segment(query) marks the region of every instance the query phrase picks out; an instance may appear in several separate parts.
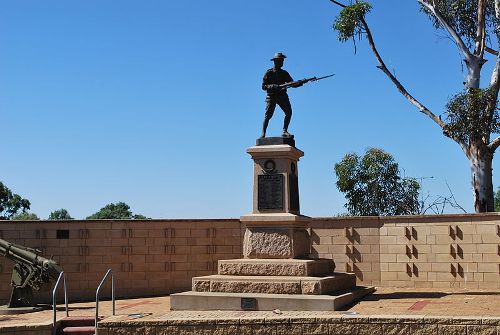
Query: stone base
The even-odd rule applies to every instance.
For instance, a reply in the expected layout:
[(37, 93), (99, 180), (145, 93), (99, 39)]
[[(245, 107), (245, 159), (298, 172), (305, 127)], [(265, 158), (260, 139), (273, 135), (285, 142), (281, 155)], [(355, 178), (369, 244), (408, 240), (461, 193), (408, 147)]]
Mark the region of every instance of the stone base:
[(243, 243), (243, 255), (245, 258), (258, 259), (279, 259), (308, 258), (310, 250), (310, 236), (307, 228), (310, 221), (309, 217), (287, 213), (277, 213), (273, 214), (252, 214), (243, 216), (239, 219), (245, 224), (246, 228)]
[(170, 300), (171, 310), (232, 310), (236, 311), (249, 310), (249, 305), (252, 310), (258, 310), (262, 311), (278, 309), (284, 311), (334, 311), (361, 299), (365, 296), (374, 292), (374, 287), (356, 287), (346, 292), (338, 292), (334, 295), (298, 295), (276, 294), (240, 293), (198, 292), (193, 291), (174, 294), (170, 295)]
[(287, 228), (278, 227), (274, 228), (260, 227), (247, 227), (244, 235), (243, 246), (243, 256), (246, 258), (252, 258), (261, 259), (272, 258), (277, 259), (304, 258), (309, 256), (310, 248), (310, 237), (307, 229)]
[(257, 276), (298, 276), (302, 277), (309, 276), (324, 276), (332, 273), (335, 269), (335, 263), (330, 259), (235, 259), (231, 260), (218, 260), (218, 274), (222, 275)]
[(328, 276), (322, 277), (303, 277), (281, 276), (239, 276), (217, 275), (198, 277), (193, 278), (192, 283), (193, 291), (200, 292), (216, 292), (239, 293), (257, 293), (280, 294), (322, 295), (355, 287), (356, 283), (356, 279), (354, 274), (340, 273), (335, 273)]

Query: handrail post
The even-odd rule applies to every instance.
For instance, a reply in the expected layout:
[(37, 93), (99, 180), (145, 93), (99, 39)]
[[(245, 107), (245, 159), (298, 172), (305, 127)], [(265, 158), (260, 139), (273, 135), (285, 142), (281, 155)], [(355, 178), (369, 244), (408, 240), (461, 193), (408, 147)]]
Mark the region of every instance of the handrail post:
[(52, 331), (53, 335), (55, 335), (56, 331), (56, 295), (61, 279), (63, 280), (64, 293), (65, 301), (66, 316), (69, 316), (68, 307), (68, 299), (66, 281), (66, 276), (63, 270), (59, 275), (57, 280), (52, 291), (52, 295), (53, 315), (53, 320)]
[(112, 272), (111, 276), (112, 275), (111, 279), (112, 281), (111, 287), (112, 293), (112, 315), (114, 316), (116, 315), (115, 296), (115, 286), (114, 279), (114, 275)]
[(111, 275), (111, 290), (112, 306), (112, 310), (113, 316), (116, 315), (115, 310), (115, 292), (114, 279), (114, 275), (112, 271), (112, 269), (108, 269), (105, 274), (98, 287), (96, 291), (96, 303), (95, 324), (95, 335), (99, 334), (98, 333), (98, 328), (99, 306), (99, 294), (102, 286), (109, 275), (110, 273)]
[(66, 274), (65, 276), (64, 274), (63, 279), (64, 295), (65, 301), (66, 317), (69, 317), (68, 300), (67, 290), (66, 281)]

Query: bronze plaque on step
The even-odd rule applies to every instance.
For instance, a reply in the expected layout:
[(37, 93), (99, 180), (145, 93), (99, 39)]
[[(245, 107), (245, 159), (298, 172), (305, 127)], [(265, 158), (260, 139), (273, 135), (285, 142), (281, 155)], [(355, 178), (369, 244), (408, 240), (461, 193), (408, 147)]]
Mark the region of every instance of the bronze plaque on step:
[(255, 298), (241, 298), (241, 309), (245, 311), (256, 311), (257, 309), (257, 299)]

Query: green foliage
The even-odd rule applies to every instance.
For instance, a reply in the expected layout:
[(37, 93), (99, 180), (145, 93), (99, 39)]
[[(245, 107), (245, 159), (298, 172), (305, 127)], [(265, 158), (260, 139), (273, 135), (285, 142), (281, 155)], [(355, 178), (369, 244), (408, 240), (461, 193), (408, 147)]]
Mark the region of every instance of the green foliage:
[[(491, 133), (498, 133), (500, 130), (499, 116), (496, 108), (497, 104), (495, 96), (491, 93), (489, 89), (468, 89), (457, 94), (451, 98), (446, 107), (446, 130), (455, 137), (466, 143), (472, 141), (483, 140), (484, 143), (489, 143), (489, 138)], [(492, 113), (488, 112), (493, 109)]]
[(500, 188), (498, 188), (498, 189), (494, 196), (494, 204), (495, 212), (500, 212)]
[(144, 216), (139, 214), (134, 215), (130, 210), (130, 206), (123, 202), (119, 202), (115, 204), (111, 203), (102, 208), (97, 212), (87, 217), (86, 219), (148, 219)]
[[(434, 4), (436, 9), (444, 18), (448, 23), (459, 35), (463, 37), (466, 44), (469, 48), (474, 44), (477, 32), (477, 19), (478, 1), (464, 0), (426, 0), (426, 2), (432, 5)], [(491, 35), (495, 36), (495, 28), (496, 22), (494, 6), (494, 0), (486, 0), (486, 10), (485, 14), (487, 39)], [(443, 28), (438, 20), (423, 6), (421, 8), (429, 17), (436, 28)]]
[(355, 35), (362, 36), (363, 29), (360, 20), (370, 11), (372, 7), (369, 3), (362, 1), (358, 1), (353, 4), (349, 6), (344, 7), (334, 21), (333, 28), (339, 32), (338, 38), (342, 43), (354, 37)]
[(111, 203), (102, 208), (97, 212), (87, 217), (87, 219), (128, 219), (132, 218), (132, 213), (130, 210), (130, 206), (123, 202), (119, 202), (115, 204)]
[(349, 215), (358, 216), (399, 215), (418, 214), (420, 207), (418, 199), (420, 186), (415, 180), (400, 177), (398, 165), (390, 154), (376, 148), (371, 148), (366, 151), (365, 156), (361, 157), (354, 153), (346, 154), (340, 163), (335, 164), (335, 172), (337, 176), (337, 188), (344, 193), (348, 202), (345, 206)]
[(17, 214), (12, 217), (11, 220), (29, 221), (40, 220), (40, 219), (35, 213), (27, 212), (23, 212), (18, 214)]
[(51, 212), (48, 218), (48, 220), (71, 220), (73, 219), (70, 215), (66, 209), (62, 208), (63, 209), (56, 210)]
[(133, 214), (133, 219), (138, 220), (144, 220), (151, 219), (143, 215), (139, 214), (135, 214), (134, 216)]
[(8, 220), (20, 212), (24, 212), (30, 209), (30, 204), (29, 200), (21, 198), (22, 197), (14, 193), (1, 182), (0, 183), (0, 220)]

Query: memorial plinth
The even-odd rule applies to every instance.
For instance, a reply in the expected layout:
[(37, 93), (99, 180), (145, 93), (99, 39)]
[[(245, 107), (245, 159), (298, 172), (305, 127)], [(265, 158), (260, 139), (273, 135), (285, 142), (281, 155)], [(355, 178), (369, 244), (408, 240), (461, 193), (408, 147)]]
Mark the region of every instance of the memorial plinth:
[[(306, 216), (300, 215), (300, 208), (298, 178), (298, 161), (304, 154), (301, 150), (297, 149), (291, 139), (284, 138), (269, 138), (265, 141), (259, 139), (258, 144), (264, 142), (264, 145), (258, 145), (247, 149), (253, 160), (253, 210), (251, 214), (241, 216), (240, 220), (246, 226), (243, 244), (243, 254), (245, 258), (269, 259), (278, 258), (304, 258), (309, 256), (310, 240), (308, 229), (310, 218)], [(282, 144), (288, 142), (294, 145)], [(279, 143), (273, 145), (268, 143)]]
[(251, 147), (246, 152), (250, 154), (253, 160), (253, 209), (252, 214), (289, 213), (299, 215), (300, 209), (299, 200), (298, 177), (298, 168), (297, 164), (299, 160), (304, 154), (301, 150), (286, 144), (278, 145), (263, 145)]
[(294, 138), (259, 138), (256, 145), (247, 150), (253, 160), (253, 206), (252, 213), (241, 216), (240, 220), (245, 226), (245, 233), (243, 241), (243, 259), (223, 260), (218, 261), (218, 274), (192, 278), (192, 291), (171, 295), (171, 309), (180, 310), (336, 310), (373, 291), (369, 288), (356, 287), (356, 278), (353, 273), (334, 273), (335, 265), (332, 259), (308, 259), (311, 244), (309, 230), (310, 218), (300, 214), (298, 178), (298, 161), (305, 154), (296, 148)]

